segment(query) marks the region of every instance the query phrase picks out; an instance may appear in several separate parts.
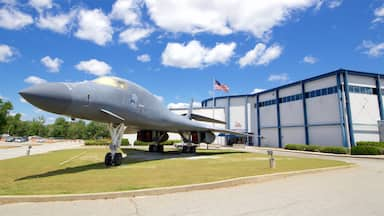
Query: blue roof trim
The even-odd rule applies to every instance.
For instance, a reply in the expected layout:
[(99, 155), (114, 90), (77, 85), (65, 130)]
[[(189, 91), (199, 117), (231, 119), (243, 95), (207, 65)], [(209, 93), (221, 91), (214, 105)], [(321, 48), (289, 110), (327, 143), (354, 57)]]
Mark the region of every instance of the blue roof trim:
[[(340, 72), (348, 71), (348, 74), (352, 75), (367, 76), (375, 78), (378, 76), (384, 76), (384, 74), (378, 73), (367, 72), (350, 70), (341, 68), (342, 69), (340, 69), (323, 74), (309, 78), (284, 85), (253, 94), (246, 94), (238, 95), (226, 96), (214, 97), (217, 99), (225, 99), (228, 97), (233, 98), (250, 96), (254, 96), (265, 93), (275, 91), (278, 89), (285, 88), (296, 85), (301, 85), (301, 82), (305, 82), (312, 81), (327, 77), (334, 75), (335, 75)], [(204, 100), (201, 102), (204, 103), (213, 99), (214, 98), (208, 98)]]

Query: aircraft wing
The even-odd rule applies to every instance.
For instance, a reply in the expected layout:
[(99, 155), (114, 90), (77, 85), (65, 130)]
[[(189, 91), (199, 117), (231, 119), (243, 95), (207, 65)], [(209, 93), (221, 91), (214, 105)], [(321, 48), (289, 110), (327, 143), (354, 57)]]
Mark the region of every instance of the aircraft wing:
[(225, 129), (211, 128), (209, 129), (214, 132), (218, 132), (227, 134), (231, 134), (241, 136), (254, 136), (250, 134), (237, 131)]
[[(226, 122), (204, 116), (192, 113), (190, 114), (190, 118), (198, 121), (210, 122), (211, 123), (226, 124)], [(182, 114), (182, 116), (186, 116), (188, 114)]]

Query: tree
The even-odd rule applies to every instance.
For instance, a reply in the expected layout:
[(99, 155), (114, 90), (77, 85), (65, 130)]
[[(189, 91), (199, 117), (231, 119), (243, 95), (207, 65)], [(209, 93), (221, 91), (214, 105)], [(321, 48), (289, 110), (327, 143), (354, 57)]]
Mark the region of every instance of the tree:
[(32, 120), (33, 121), (29, 123), (28, 131), (27, 133), (32, 136), (35, 135), (43, 137), (47, 135), (48, 132), (47, 127), (46, 125), (45, 127), (45, 119), (43, 116), (39, 116), (41, 117), (35, 118)]
[(103, 137), (101, 138), (110, 137), (109, 132), (105, 123), (101, 123), (92, 121), (87, 125), (87, 130), (86, 128), (87, 134), (86, 132), (87, 137), (85, 138), (89, 139), (93, 138), (94, 139), (99, 138)]
[(62, 117), (60, 117), (55, 120), (54, 124), (52, 124), (49, 128), (49, 136), (51, 137), (55, 137), (66, 138), (67, 136), (69, 125), (69, 123)]
[(87, 129), (85, 122), (81, 120), (74, 122), (70, 122), (67, 134), (68, 138), (75, 139), (83, 139), (87, 137), (86, 131)]
[(7, 118), (9, 114), (9, 111), (13, 109), (13, 107), (12, 103), (8, 101), (9, 102), (3, 102), (1, 98), (0, 101), (0, 132), (7, 133)]

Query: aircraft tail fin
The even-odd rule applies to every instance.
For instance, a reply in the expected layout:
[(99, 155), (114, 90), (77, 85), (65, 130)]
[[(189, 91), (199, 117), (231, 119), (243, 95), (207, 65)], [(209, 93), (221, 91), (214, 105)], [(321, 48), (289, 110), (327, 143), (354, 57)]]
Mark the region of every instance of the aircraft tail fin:
[(193, 103), (194, 102), (193, 98), (192, 98), (188, 111), (187, 118), (191, 120), (192, 119), (192, 115)]

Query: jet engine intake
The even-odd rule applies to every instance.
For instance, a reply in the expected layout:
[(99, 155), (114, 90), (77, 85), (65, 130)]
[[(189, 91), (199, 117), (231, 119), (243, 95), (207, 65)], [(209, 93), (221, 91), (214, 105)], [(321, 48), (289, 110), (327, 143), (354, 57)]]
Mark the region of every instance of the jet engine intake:
[(191, 132), (191, 139), (192, 143), (197, 144), (201, 143), (205, 143), (210, 144), (214, 142), (215, 138), (216, 137), (214, 133), (210, 131), (206, 131), (208, 132)]
[(137, 132), (137, 139), (138, 141), (147, 142), (157, 142), (159, 143), (164, 142), (168, 140), (169, 136), (167, 133), (168, 132), (161, 131), (143, 130)]

